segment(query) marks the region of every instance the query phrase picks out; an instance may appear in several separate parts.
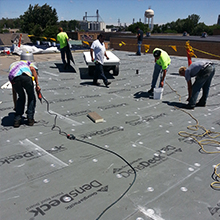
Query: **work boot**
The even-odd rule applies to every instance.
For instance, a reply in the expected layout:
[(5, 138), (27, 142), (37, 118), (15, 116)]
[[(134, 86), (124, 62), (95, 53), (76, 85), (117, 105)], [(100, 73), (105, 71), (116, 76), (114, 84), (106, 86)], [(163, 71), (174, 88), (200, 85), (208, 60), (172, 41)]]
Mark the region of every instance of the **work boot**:
[(63, 65), (65, 70), (67, 69), (68, 65), (67, 63)]
[(149, 94), (153, 94), (154, 90), (154, 88), (152, 88), (149, 90), (148, 91)]
[(32, 119), (28, 118), (28, 126), (33, 126), (34, 124), (34, 119)]
[(193, 106), (189, 104), (186, 105), (181, 108), (188, 109), (189, 109), (193, 110), (195, 106)]
[(104, 83), (107, 88), (109, 88), (108, 85), (112, 84), (110, 83), (112, 82), (108, 82)]
[(93, 85), (100, 86), (100, 83), (98, 82), (94, 82), (93, 80)]
[(206, 103), (201, 101), (200, 100), (197, 104), (196, 102), (196, 107), (205, 107), (206, 105)]
[(18, 128), (19, 127), (21, 123), (21, 119), (17, 120), (14, 120), (14, 128)]

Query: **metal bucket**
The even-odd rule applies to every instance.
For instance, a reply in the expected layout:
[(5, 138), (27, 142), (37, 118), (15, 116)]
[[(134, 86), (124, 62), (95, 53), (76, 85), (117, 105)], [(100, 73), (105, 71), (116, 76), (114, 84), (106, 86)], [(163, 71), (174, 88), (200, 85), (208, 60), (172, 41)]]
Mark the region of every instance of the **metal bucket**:
[(20, 55), (20, 60), (25, 60), (34, 62), (34, 58), (33, 53), (22, 52), (21, 57)]
[[(36, 62), (35, 63), (33, 53), (23, 52), (22, 53), (20, 57), (20, 60), (24, 60), (29, 61), (32, 63), (38, 68), (38, 66)], [(38, 71), (36, 68), (37, 72), (38, 72)]]

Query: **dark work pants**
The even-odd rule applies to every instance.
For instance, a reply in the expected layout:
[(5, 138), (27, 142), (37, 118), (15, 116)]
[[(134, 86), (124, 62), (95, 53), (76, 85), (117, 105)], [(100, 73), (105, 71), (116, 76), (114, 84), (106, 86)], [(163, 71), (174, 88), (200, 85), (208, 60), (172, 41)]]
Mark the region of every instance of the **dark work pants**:
[(215, 73), (215, 69), (214, 64), (209, 64), (205, 69), (200, 71), (197, 75), (194, 83), (192, 86), (192, 95), (189, 101), (189, 105), (190, 105), (194, 107), (196, 105), (196, 101), (200, 92), (201, 88), (203, 91), (201, 99), (200, 97), (200, 101), (202, 104), (206, 104), (212, 79)]
[(16, 92), (18, 94), (18, 98), (16, 104), (16, 110), (15, 108), (16, 113), (15, 120), (20, 120), (22, 116), (24, 113), (26, 98), (25, 91), (26, 91), (28, 99), (27, 108), (27, 118), (34, 119), (34, 116), (36, 104), (36, 99), (34, 91), (34, 86), (32, 78), (24, 73), (23, 74), (19, 76), (14, 78), (12, 84), (13, 88)]
[[(60, 48), (61, 54), (61, 58), (64, 65), (65, 65), (67, 62), (69, 66), (70, 64), (70, 58), (68, 48), (68, 46), (63, 47), (61, 50)], [(65, 56), (67, 57), (67, 61), (66, 63)]]
[(103, 65), (98, 62), (96, 62), (95, 65), (95, 71), (93, 81), (94, 83), (98, 83), (97, 82), (99, 78), (100, 77), (103, 81), (105, 85), (108, 81), (104, 73)]

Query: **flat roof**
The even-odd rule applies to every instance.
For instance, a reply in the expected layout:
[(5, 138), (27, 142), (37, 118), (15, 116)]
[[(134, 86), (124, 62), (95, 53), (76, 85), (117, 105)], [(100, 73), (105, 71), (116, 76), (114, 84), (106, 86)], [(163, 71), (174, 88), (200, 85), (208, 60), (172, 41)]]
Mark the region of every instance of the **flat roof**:
[[(26, 126), (24, 117), (22, 125), (18, 128), (13, 128), (14, 115), (11, 89), (1, 89), (0, 104), (1, 125), (0, 130), (0, 146), (1, 150), (0, 169), (0, 219), (33, 220), (75, 219), (132, 220), (184, 220), (219, 219), (219, 195), (218, 189), (212, 188), (211, 184), (215, 181), (219, 184), (215, 169), (220, 162), (219, 157), (220, 148), (219, 144), (220, 120), (219, 108), (220, 61), (212, 60), (215, 65), (216, 71), (210, 89), (207, 106), (184, 111), (174, 106), (181, 107), (181, 103), (186, 103), (187, 95), (187, 86), (184, 78), (178, 75), (178, 70), (180, 66), (188, 64), (186, 57), (171, 56), (172, 61), (166, 79), (162, 100), (157, 100), (148, 96), (154, 65), (154, 59), (151, 53), (136, 57), (132, 52), (112, 51), (120, 60), (119, 75), (114, 77), (111, 72), (106, 74), (111, 84), (107, 89), (100, 79), (100, 87), (92, 85), (92, 77), (88, 75), (88, 68), (83, 57), (83, 52), (72, 53), (76, 64), (71, 64), (72, 68), (67, 70), (63, 69), (60, 54), (50, 54), (34, 55), (39, 67), (39, 81), (44, 99), (42, 104), (37, 100), (35, 118), (36, 122), (33, 127)], [(8, 82), (7, 71), (10, 63), (20, 58), (15, 56), (0, 56), (0, 86)], [(103, 118), (105, 122), (95, 123), (86, 115), (94, 111)], [(188, 126), (199, 125), (204, 126), (191, 131)], [(211, 138), (207, 135), (213, 136), (216, 142), (204, 141)], [(77, 138), (73, 140), (67, 138), (67, 133)], [(193, 62), (199, 59), (193, 57)], [(203, 136), (206, 131), (210, 131)]]
[[(205, 38), (204, 38), (200, 36), (184, 36), (176, 35), (172, 35), (166, 34), (168, 35), (163, 34), (159, 35), (155, 34), (153, 34), (149, 37), (144, 36), (144, 39), (153, 39), (170, 40), (178, 40), (189, 41), (187, 40), (194, 41), (203, 41), (208, 42), (206, 41), (215, 42), (220, 42), (220, 35), (214, 35), (208, 36)], [(121, 36), (115, 36), (117, 39), (118, 37), (125, 38), (136, 38), (136, 36), (128, 36), (125, 35)], [(113, 36), (112, 36), (113, 38), (115, 37)]]

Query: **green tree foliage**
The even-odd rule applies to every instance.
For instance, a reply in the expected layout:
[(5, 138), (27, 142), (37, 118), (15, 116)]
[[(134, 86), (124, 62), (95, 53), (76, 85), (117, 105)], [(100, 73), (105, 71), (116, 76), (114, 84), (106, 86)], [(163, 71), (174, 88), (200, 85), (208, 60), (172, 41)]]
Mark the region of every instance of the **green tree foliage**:
[(133, 33), (137, 33), (136, 27), (138, 26), (141, 30), (145, 33), (151, 30), (149, 29), (148, 25), (141, 22), (137, 22), (137, 23), (132, 24), (129, 26), (128, 26), (127, 30), (132, 32)]
[(58, 26), (62, 27), (65, 32), (68, 31), (72, 31), (79, 30), (80, 28), (80, 22), (76, 20), (72, 20), (68, 21), (65, 20), (61, 21), (58, 23)]
[(42, 36), (43, 32), (43, 31), (40, 25), (38, 24), (34, 25), (34, 27), (32, 29), (32, 30), (31, 34), (37, 37), (38, 37)]
[(52, 25), (54, 26), (47, 26), (44, 30), (44, 34), (42, 35), (48, 38), (55, 38), (56, 40), (56, 34), (58, 33), (58, 29), (56, 25)]
[(192, 34), (190, 35), (200, 35), (204, 32), (207, 32), (207, 34), (211, 34), (210, 30), (209, 32), (209, 27), (207, 26), (203, 23), (198, 23), (200, 24), (196, 25), (194, 29), (192, 30)]
[[(189, 15), (186, 19), (178, 19), (169, 23), (164, 24), (159, 26), (160, 25), (154, 25), (154, 29), (153, 29), (152, 33), (182, 33), (185, 31), (191, 35), (201, 35), (201, 31), (201, 29), (204, 29), (202, 32), (206, 31), (204, 30), (206, 29), (207, 30), (201, 23), (198, 23), (200, 19), (200, 16), (195, 14), (191, 14), (193, 15)], [(205, 32), (209, 33), (207, 31)], [(197, 27), (198, 25), (198, 29)]]
[[(48, 33), (48, 27), (55, 26), (57, 25), (58, 18), (57, 14), (56, 9), (51, 9), (53, 8), (46, 4), (42, 5), (44, 6), (39, 6), (37, 3), (35, 6), (29, 5), (29, 6), (28, 10), (24, 13), (25, 14), (20, 16), (21, 26), (21, 31), (24, 33), (32, 34), (36, 36), (40, 36), (45, 33), (46, 29)], [(57, 30), (56, 32), (52, 32), (50, 33), (51, 37), (55, 37)]]
[(79, 21), (75, 20), (70, 20), (68, 23), (68, 29), (69, 31), (76, 30), (80, 28), (80, 24)]
[(185, 30), (186, 31), (191, 34), (193, 33), (193, 29), (197, 26), (198, 22), (199, 22), (200, 16), (193, 14), (189, 16), (187, 17), (189, 18), (185, 19), (184, 25), (183, 23), (183, 27)]
[(162, 31), (162, 29), (160, 25), (156, 24), (154, 24), (154, 27), (152, 33), (161, 33)]
[(21, 25), (20, 24), (20, 19), (18, 18), (9, 19), (7, 18), (2, 18), (0, 21), (0, 29), (5, 29), (3, 28), (12, 29), (19, 29)]
[(176, 31), (179, 33), (184, 33), (182, 32), (186, 31), (184, 28), (185, 19), (177, 19), (177, 21), (175, 23), (176, 27)]
[(0, 33), (9, 33), (9, 30), (12, 29), (19, 29), (20, 27), (20, 19), (18, 18), (14, 18), (10, 19), (6, 18), (2, 18), (0, 21)]
[(68, 21), (64, 20), (59, 22), (59, 26), (63, 28), (63, 32), (64, 30), (66, 32), (68, 29)]
[(109, 29), (116, 27), (113, 25), (106, 25), (106, 28)]

